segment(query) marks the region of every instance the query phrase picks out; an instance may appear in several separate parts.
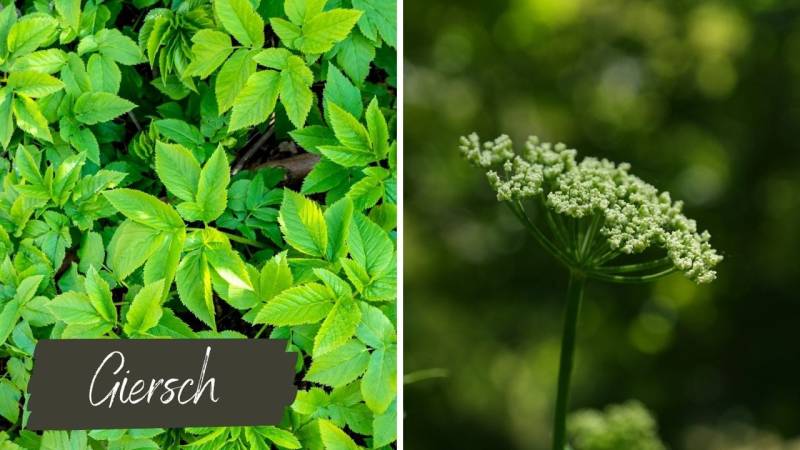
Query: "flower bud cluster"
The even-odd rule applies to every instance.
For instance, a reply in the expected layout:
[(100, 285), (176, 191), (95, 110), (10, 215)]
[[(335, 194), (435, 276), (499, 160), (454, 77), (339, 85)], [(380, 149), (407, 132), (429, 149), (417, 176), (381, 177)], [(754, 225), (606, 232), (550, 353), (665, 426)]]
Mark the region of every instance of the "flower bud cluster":
[(460, 149), (465, 158), (478, 167), (487, 168), (513, 158), (515, 154), (512, 141), (507, 135), (502, 135), (493, 141), (488, 142), (481, 144), (479, 137), (475, 132), (468, 136), (460, 138)]

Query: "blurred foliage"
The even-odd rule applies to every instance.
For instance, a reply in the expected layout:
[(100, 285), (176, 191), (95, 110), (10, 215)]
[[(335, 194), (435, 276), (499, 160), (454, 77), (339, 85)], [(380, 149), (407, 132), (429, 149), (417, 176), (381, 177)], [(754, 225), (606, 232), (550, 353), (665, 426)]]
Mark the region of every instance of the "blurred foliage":
[(443, 368), (450, 376), (411, 383), (406, 390), (406, 437), (409, 448), (546, 449), (549, 439), (566, 277), (495, 198), (481, 173), (459, 159), (457, 137), (474, 129), (486, 137), (506, 133), (518, 141), (533, 133), (549, 141), (564, 141), (582, 153), (630, 162), (638, 176), (686, 201), (686, 212), (713, 233), (712, 244), (725, 255), (716, 283), (699, 287), (677, 275), (648, 286), (588, 285), (581, 318), (572, 408), (598, 408), (637, 397), (654, 412), (664, 441), (672, 450), (791, 449), (800, 421), (800, 360), (795, 349), (800, 271), (800, 154), (796, 137), (800, 124), (800, 3), (771, 0), (740, 2), (668, 0), (460, 0), (412, 0), (405, 3), (405, 273), (405, 371)]
[(569, 420), (569, 433), (573, 438), (573, 445), (576, 450), (666, 450), (657, 433), (657, 424), (655, 419), (640, 402), (630, 401), (623, 404), (609, 406), (603, 412), (595, 410), (584, 410), (573, 413)]

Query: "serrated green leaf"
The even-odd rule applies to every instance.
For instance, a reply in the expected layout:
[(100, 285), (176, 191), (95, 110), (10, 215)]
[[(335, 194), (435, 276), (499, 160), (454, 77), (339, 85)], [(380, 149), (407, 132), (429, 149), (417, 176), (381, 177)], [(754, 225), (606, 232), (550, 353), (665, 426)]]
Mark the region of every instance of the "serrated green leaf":
[(320, 257), (326, 254), (328, 242), (327, 226), (322, 211), (316, 203), (290, 190), (285, 189), (279, 217), (279, 223), (287, 243), (299, 251), (308, 255)]
[(216, 331), (214, 307), (212, 294), (211, 273), (205, 255), (199, 250), (186, 255), (181, 261), (176, 274), (176, 284), (180, 300), (196, 317)]
[(259, 293), (263, 301), (268, 301), (278, 294), (291, 287), (293, 283), (293, 276), (288, 263), (286, 252), (282, 252), (265, 262), (260, 272), (259, 285)]
[(308, 175), (304, 178), (300, 192), (305, 195), (318, 193), (328, 191), (344, 183), (349, 175), (349, 171), (344, 167), (325, 158), (319, 161)]
[(349, 37), (337, 45), (336, 54), (336, 61), (345, 73), (359, 86), (363, 84), (369, 74), (371, 65), (376, 56), (376, 51), (374, 45), (358, 31), (354, 30)]
[(326, 407), (330, 402), (330, 400), (327, 393), (320, 388), (316, 387), (313, 387), (306, 391), (301, 390), (297, 392), (295, 399), (291, 406), (291, 409), (302, 415), (308, 416)]
[(3, 87), (5, 88), (0, 88), (0, 145), (2, 145), (3, 149), (7, 149), (14, 131), (13, 116), (13, 94), (10, 89)]
[(31, 15), (20, 18), (10, 29), (7, 39), (8, 51), (17, 56), (21, 56), (30, 53), (51, 39), (56, 31), (58, 23), (54, 18), (44, 15)]
[(313, 355), (315, 358), (320, 356), (337, 348), (347, 342), (355, 333), (356, 328), (361, 318), (361, 312), (356, 302), (352, 298), (344, 297), (338, 300), (322, 324), (319, 331), (315, 337)]
[(51, 49), (41, 50), (30, 53), (22, 57), (15, 59), (10, 68), (11, 72), (30, 71), (38, 72), (48, 74), (52, 74), (59, 71), (66, 64), (67, 58), (65, 52), (60, 49), (53, 48)]
[(170, 231), (184, 226), (180, 217), (172, 207), (153, 196), (140, 191), (124, 188), (117, 189), (103, 192), (103, 194), (110, 203), (121, 213), (129, 219), (144, 225), (160, 230)]
[(184, 201), (186, 202), (179, 203), (176, 208), (182, 218), (189, 222), (200, 221), (203, 219), (203, 215), (204, 213), (202, 207), (195, 202), (191, 201)]
[(278, 72), (270, 70), (255, 72), (248, 78), (246, 83), (234, 100), (229, 128), (230, 132), (250, 126), (256, 125), (265, 122), (274, 109), (277, 101), (281, 83), (281, 77)]
[(164, 281), (160, 280), (146, 285), (136, 294), (126, 315), (126, 321), (124, 327), (125, 333), (130, 336), (143, 334), (158, 324), (162, 314), (161, 302), (160, 301), (164, 287)]
[(160, 77), (152, 81), (151, 80), (151, 85), (157, 89), (157, 90), (171, 99), (177, 101), (185, 99), (193, 91), (186, 85), (192, 83), (191, 78), (186, 78), (180, 79), (174, 75), (169, 75), (165, 77)]
[(233, 51), (232, 45), (230, 37), (226, 34), (215, 30), (203, 29), (196, 33), (192, 38), (192, 50), (193, 56), (191, 64), (187, 67), (186, 72), (204, 79), (211, 75), (214, 71), (222, 65)]
[(375, 155), (370, 149), (359, 149), (342, 146), (331, 146), (325, 145), (318, 148), (325, 157), (337, 164), (343, 167), (355, 167), (364, 166), (374, 161), (375, 161)]
[(12, 27), (17, 21), (17, 8), (3, 8), (0, 12), (0, 60), (5, 61), (8, 54), (7, 37)]
[(92, 87), (90, 79), (82, 59), (76, 53), (72, 52), (67, 54), (67, 62), (61, 71), (61, 79), (65, 84), (65, 89), (68, 94), (77, 97), (86, 92), (90, 91)]
[(28, 302), (32, 300), (41, 284), (41, 282), (45, 277), (41, 275), (31, 275), (24, 278), (19, 284), (13, 299), (19, 302), (23, 306)]
[(190, 151), (181, 145), (177, 144), (167, 144), (156, 141), (155, 165), (156, 173), (161, 181), (172, 194), (185, 201), (194, 201), (196, 196), (201, 172), (201, 167)]
[(255, 10), (249, 0), (214, 0), (214, 9), (224, 28), (242, 44), (248, 46), (259, 48), (264, 45), (264, 24), (263, 20)]
[(356, 213), (353, 217), (348, 242), (350, 255), (358, 264), (365, 268), (372, 277), (380, 274), (391, 266), (394, 256), (393, 243), (384, 230), (360, 213)]
[(387, 154), (389, 150), (389, 135), (388, 126), (385, 118), (378, 105), (377, 98), (373, 98), (367, 109), (366, 118), (368, 131), (373, 149), (378, 159), (383, 159)]
[(175, 338), (197, 338), (196, 334), (189, 325), (175, 315), (175, 314), (171, 309), (164, 307), (162, 310), (162, 316), (157, 325), (149, 330), (149, 334), (156, 336), (170, 337)]
[(368, 217), (386, 231), (391, 231), (396, 227), (397, 219), (397, 205), (390, 203), (383, 203), (371, 209)]
[(355, 209), (361, 211), (373, 207), (384, 194), (384, 186), (382, 180), (376, 177), (367, 176), (352, 185), (347, 194), (348, 198), (352, 199)]
[(375, 416), (373, 422), (372, 428), (374, 437), (373, 446), (378, 447), (387, 446), (397, 439), (397, 410), (396, 401), (395, 401), (382, 413)]
[(179, 264), (181, 254), (183, 250), (186, 237), (186, 232), (185, 228), (179, 228), (176, 230), (162, 233), (164, 241), (156, 252), (147, 261), (144, 268), (144, 280), (145, 284), (149, 284), (163, 278), (165, 287), (162, 292), (161, 303), (165, 302), (169, 296), (170, 288)]
[(362, 302), (359, 306), (361, 310), (361, 319), (356, 331), (356, 335), (359, 340), (365, 344), (373, 348), (383, 348), (396, 342), (396, 332), (394, 326), (386, 315), (378, 308)]
[(369, 363), (370, 355), (366, 347), (356, 340), (351, 340), (332, 351), (313, 359), (312, 364), (304, 379), (313, 382), (333, 387), (338, 387), (346, 385), (356, 379), (364, 373)]
[(324, 215), (328, 233), (328, 245), (325, 255), (326, 259), (330, 261), (336, 261), (345, 255), (347, 251), (346, 244), (348, 239), (354, 207), (350, 198), (346, 197), (339, 200), (332, 205), (325, 211)]
[(396, 47), (396, 39), (397, 9), (396, 0), (353, 0), (353, 7), (360, 10), (364, 11), (364, 15), (359, 22), (359, 27), (364, 34), (376, 41), (376, 31), (380, 33), (381, 38), (392, 47)]
[(80, 28), (81, 14), (81, 0), (54, 0), (54, 5), (56, 10), (63, 19), (65, 24), (73, 30), (77, 32)]
[(219, 146), (202, 168), (200, 172), (196, 198), (196, 202), (202, 209), (202, 220), (207, 223), (211, 222), (217, 219), (225, 209), (227, 204), (227, 188), (230, 177), (230, 171), (225, 152), (221, 146)]
[(97, 339), (105, 335), (115, 327), (107, 322), (102, 321), (98, 316), (97, 320), (91, 323), (76, 323), (67, 325), (61, 333), (60, 339)]
[(371, 282), (370, 277), (365, 268), (355, 261), (351, 259), (342, 259), (340, 262), (344, 270), (347, 277), (359, 292), (363, 292), (365, 287)]
[(287, 60), (287, 64), (285, 69), (281, 71), (279, 88), (281, 101), (291, 122), (298, 128), (302, 127), (311, 108), (314, 98), (311, 88), (314, 79), (311, 71), (302, 59), (296, 56), (290, 56)]
[(263, 66), (274, 69), (281, 70), (285, 69), (287, 67), (288, 61), (292, 54), (291, 52), (284, 48), (266, 48), (257, 53), (253, 58), (256, 63)]
[(85, 92), (76, 99), (73, 109), (76, 119), (83, 123), (91, 125), (112, 120), (117, 117), (135, 108), (135, 104), (114, 94), (107, 92)]
[(15, 168), (22, 178), (32, 183), (39, 184), (43, 182), (42, 176), (39, 168), (39, 164), (38, 160), (31, 151), (32, 147), (19, 144), (15, 152), (14, 163)]
[(284, 10), (290, 21), (299, 26), (301, 26), (310, 19), (321, 13), (325, 5), (326, 1), (324, 0), (286, 0), (284, 3)]
[(364, 400), (369, 408), (376, 414), (381, 414), (388, 408), (396, 396), (396, 367), (395, 363), (397, 358), (395, 345), (391, 345), (384, 348), (374, 350), (370, 357), (369, 363), (361, 384), (361, 390)]
[(272, 426), (263, 426), (255, 428), (258, 433), (276, 445), (284, 448), (293, 449), (297, 449), (301, 448), (301, 444), (291, 432)]
[(47, 142), (52, 142), (52, 137), (48, 125), (47, 120), (42, 113), (38, 105), (33, 99), (23, 96), (15, 96), (13, 102), (13, 111), (17, 126), (25, 132), (37, 138)]
[(88, 446), (86, 437), (87, 435), (85, 431), (73, 431), (71, 437), (69, 432), (65, 431), (45, 431), (42, 436), (40, 450), (86, 450)]
[(297, 325), (319, 322), (326, 316), (333, 306), (333, 300), (325, 287), (315, 283), (310, 283), (285, 290), (271, 299), (260, 311), (254, 323), (266, 323), (278, 326)]
[(368, 131), (355, 117), (336, 104), (329, 101), (326, 105), (331, 127), (338, 141), (345, 147), (356, 150), (368, 150), (372, 148)]
[(21, 302), (16, 299), (12, 299), (5, 304), (0, 311), (0, 345), (4, 344), (13, 330), (21, 314)]
[(291, 137), (303, 148), (309, 152), (319, 154), (318, 146), (335, 145), (338, 143), (332, 129), (318, 125), (312, 125), (304, 128), (294, 130), (290, 132)]
[(105, 257), (105, 250), (102, 238), (100, 234), (96, 232), (91, 231), (83, 235), (80, 247), (78, 251), (79, 264), (78, 267), (81, 272), (86, 273), (89, 269), (93, 267), (97, 269), (101, 268)]
[(91, 80), (93, 90), (106, 92), (116, 94), (119, 90), (122, 76), (119, 68), (115, 62), (107, 56), (99, 54), (94, 54), (90, 56), (87, 66), (87, 72)]
[(251, 51), (243, 49), (237, 49), (231, 56), (222, 66), (215, 80), (215, 92), (219, 114), (223, 114), (234, 105), (236, 99), (240, 92), (244, 87), (250, 76), (255, 72), (256, 64), (253, 60)]
[(376, 277), (373, 278), (363, 289), (363, 294), (365, 299), (371, 301), (392, 301), (396, 295), (397, 281), (396, 264), (393, 259), (389, 267)]
[(102, 29), (94, 35), (97, 46), (96, 49), (104, 56), (106, 56), (120, 64), (127, 65), (134, 65), (143, 62), (143, 56), (139, 47), (130, 37), (123, 35), (118, 29)]
[(111, 291), (106, 281), (102, 278), (94, 267), (91, 267), (87, 273), (84, 285), (86, 292), (92, 306), (98, 314), (104, 321), (115, 324), (117, 320), (117, 312), (113, 303)]
[[(235, 275), (234, 282), (230, 282), (221, 276), (219, 272), (215, 267), (212, 273), (212, 288), (222, 299), (235, 308), (241, 310), (245, 310), (259, 307), (262, 303), (262, 299), (257, 291), (258, 273), (252, 266), (240, 262), (241, 270), (244, 275), (231, 271), (225, 276)], [(249, 322), (256, 313), (247, 313), (253, 316), (248, 315), (245, 320)], [(247, 283), (247, 279), (251, 280), (256, 286), (251, 286)], [(239, 262), (241, 258), (236, 257)]]
[(313, 271), (316, 277), (320, 279), (334, 294), (336, 298), (348, 297), (352, 297), (352, 290), (347, 282), (329, 270), (321, 268), (314, 268)]
[(331, 64), (328, 67), (327, 81), (324, 92), (324, 98), (326, 102), (330, 102), (341, 106), (344, 110), (351, 114), (354, 118), (359, 118), (363, 112), (363, 105), (360, 91), (343, 75), (335, 65)]
[[(107, 261), (109, 267), (119, 279), (125, 279), (134, 271), (143, 265), (148, 258), (163, 245), (167, 235), (160, 230), (133, 221), (129, 219), (122, 222), (117, 228), (108, 246)], [(138, 251), (129, 251), (133, 248)]]
[(247, 442), (249, 450), (270, 450), (270, 445), (268, 440), (267, 440), (253, 428), (249, 427), (245, 427), (241, 434)]
[(285, 46), (291, 49), (295, 49), (296, 45), (294, 44), (303, 32), (299, 26), (278, 17), (274, 17), (270, 19), (270, 23), (275, 33), (280, 39)]
[(228, 284), (232, 287), (238, 289), (253, 291), (253, 285), (251, 281), (245, 265), (238, 253), (230, 248), (223, 245), (216, 245), (204, 250), (208, 262), (218, 275)]
[(60, 205), (64, 204), (68, 198), (72, 189), (77, 183), (81, 175), (81, 170), (85, 162), (85, 154), (78, 154), (67, 157), (60, 163), (56, 169), (51, 189), (52, 198)]
[(297, 48), (302, 52), (308, 54), (320, 54), (329, 51), (335, 43), (345, 39), (361, 16), (362, 12), (357, 10), (336, 8), (316, 15), (305, 22), (302, 28), (302, 36), (296, 40)]
[(318, 421), (321, 439), (325, 447), (325, 450), (358, 450), (359, 448), (357, 444), (353, 441), (351, 437), (338, 427), (328, 420), (321, 419)]
[(16, 325), (21, 315), (22, 308), (35, 294), (43, 278), (43, 275), (34, 275), (25, 278), (19, 284), (14, 297), (3, 306), (0, 312), (0, 345), (4, 344)]
[(93, 324), (103, 320), (92, 304), (89, 298), (86, 294), (72, 291), (68, 291), (57, 296), (47, 305), (52, 314), (59, 320), (68, 324), (85, 325)]
[(182, 120), (176, 119), (160, 119), (152, 122), (161, 135), (173, 141), (178, 144), (188, 147), (197, 147), (202, 146), (205, 142), (203, 134), (194, 126)]
[[(4, 417), (9, 423), (14, 424), (18, 422), (20, 411), (20, 405), (19, 403), (23, 393), (7, 379), (0, 379), (0, 416)], [(12, 450), (13, 450), (13, 447), (8, 447)]]
[(75, 149), (79, 152), (85, 152), (87, 159), (99, 165), (100, 163), (99, 145), (95, 136), (91, 129), (83, 126), (76, 121), (68, 118), (63, 118), (59, 123), (59, 134)]

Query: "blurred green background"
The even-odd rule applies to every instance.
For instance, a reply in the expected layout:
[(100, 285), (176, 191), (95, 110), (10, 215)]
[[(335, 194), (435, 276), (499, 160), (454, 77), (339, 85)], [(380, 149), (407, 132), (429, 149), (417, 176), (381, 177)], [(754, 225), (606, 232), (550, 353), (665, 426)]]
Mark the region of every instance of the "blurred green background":
[(800, 3), (769, 0), (740, 2), (617, 0), (405, 0), (405, 372), (419, 379), (425, 369), (442, 368), (448, 377), (423, 379), (406, 385), (405, 437), (408, 449), (546, 449), (549, 443), (566, 275), (525, 233), (508, 211), (496, 202), (483, 174), (459, 158), (457, 137), (474, 130), (487, 139), (506, 132), (521, 146), (528, 133), (567, 144), (587, 154), (632, 162), (634, 173), (686, 202), (687, 213), (713, 234), (712, 242), (725, 256), (715, 284), (699, 287), (677, 275), (647, 286), (588, 285), (580, 325), (571, 409), (596, 408), (634, 398), (643, 402), (657, 417), (662, 438), (674, 450), (786, 450), (800, 447), (800, 235)]

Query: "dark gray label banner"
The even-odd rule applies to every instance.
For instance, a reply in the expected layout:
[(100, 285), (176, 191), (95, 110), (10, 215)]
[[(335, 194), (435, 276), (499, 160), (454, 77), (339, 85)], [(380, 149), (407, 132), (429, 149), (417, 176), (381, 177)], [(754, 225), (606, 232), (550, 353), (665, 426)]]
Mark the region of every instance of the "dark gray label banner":
[(294, 384), (296, 355), (285, 351), (285, 342), (265, 339), (113, 340), (72, 339), (68, 340), (40, 340), (35, 348), (33, 372), (28, 389), (30, 414), (27, 428), (35, 430), (109, 429), (114, 428), (166, 428), (196, 426), (233, 426), (277, 424), (281, 419), (283, 411), (293, 400), (297, 390)]

